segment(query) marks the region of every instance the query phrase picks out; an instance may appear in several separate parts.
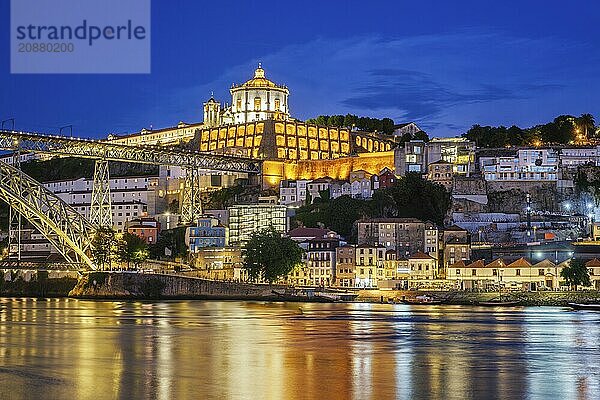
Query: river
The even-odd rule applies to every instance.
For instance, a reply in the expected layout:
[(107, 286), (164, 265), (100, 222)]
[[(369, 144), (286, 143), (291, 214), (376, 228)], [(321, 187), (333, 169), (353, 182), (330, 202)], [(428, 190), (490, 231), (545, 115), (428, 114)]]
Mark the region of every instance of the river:
[(209, 301), (126, 302), (64, 299), (37, 300), (0, 298), (0, 399), (420, 399), (600, 399), (600, 313), (552, 308), (489, 309), (460, 306), (417, 306), (373, 304), (317, 304)]

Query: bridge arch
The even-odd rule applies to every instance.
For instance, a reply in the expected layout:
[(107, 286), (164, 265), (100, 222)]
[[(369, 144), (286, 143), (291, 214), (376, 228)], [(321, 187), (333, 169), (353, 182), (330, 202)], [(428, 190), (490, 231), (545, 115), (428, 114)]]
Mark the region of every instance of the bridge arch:
[(0, 199), (8, 204), (34, 226), (44, 237), (48, 239), (68, 262), (80, 264), (90, 269), (96, 268), (88, 253), (91, 248), (91, 243), (95, 230), (91, 223), (61, 199), (38, 182), (18, 169), (6, 163), (0, 161)]

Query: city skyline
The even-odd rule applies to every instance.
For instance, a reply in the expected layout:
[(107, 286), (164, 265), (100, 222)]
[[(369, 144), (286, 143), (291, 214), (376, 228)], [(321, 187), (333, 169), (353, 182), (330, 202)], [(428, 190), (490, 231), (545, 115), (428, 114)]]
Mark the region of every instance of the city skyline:
[[(101, 138), (110, 133), (131, 133), (144, 128), (174, 126), (178, 121), (197, 122), (202, 121), (202, 104), (213, 92), (218, 100), (227, 101), (230, 84), (249, 80), (258, 61), (262, 63), (270, 78), (291, 88), (290, 111), (295, 118), (306, 119), (321, 114), (353, 114), (376, 117), (392, 117), (397, 123), (415, 121), (433, 136), (456, 136), (466, 131), (472, 124), (517, 125), (524, 127), (545, 122), (560, 114), (599, 113), (593, 106), (592, 96), (600, 84), (593, 74), (599, 47), (593, 40), (592, 21), (596, 5), (584, 5), (585, 13), (575, 5), (566, 9), (531, 2), (518, 8), (512, 4), (488, 6), (466, 1), (455, 7), (442, 4), (398, 5), (381, 2), (359, 13), (360, 3), (316, 5), (238, 5), (229, 7), (207, 4), (186, 4), (186, 14), (155, 1), (152, 24), (152, 73), (147, 75), (9, 75), (8, 60), (0, 66), (0, 82), (6, 89), (0, 100), (2, 119), (15, 118), (18, 128), (57, 133), (59, 127), (72, 124), (77, 136)], [(2, 44), (9, 42), (6, 30), (0, 37)], [(213, 15), (219, 17), (201, 19), (197, 23), (198, 15)], [(314, 10), (319, 10), (324, 19), (314, 18)], [(2, 4), (2, 13), (8, 15), (8, 4)], [(248, 24), (248, 20), (267, 21), (256, 25)]]

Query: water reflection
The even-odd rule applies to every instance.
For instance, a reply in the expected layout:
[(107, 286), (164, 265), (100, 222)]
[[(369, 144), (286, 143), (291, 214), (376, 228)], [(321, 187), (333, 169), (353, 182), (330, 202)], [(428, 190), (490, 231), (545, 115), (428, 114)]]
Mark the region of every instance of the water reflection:
[(600, 313), (572, 312), (557, 308), (537, 308), (501, 310), (460, 307), (435, 307), (365, 304), (313, 304), (185, 301), (152, 303), (138, 302), (98, 302), (67, 299), (0, 299), (0, 398), (19, 399), (41, 398), (52, 399), (164, 399), (187, 398), (232, 399), (414, 399), (422, 398), (473, 399), (527, 398), (600, 399), (600, 367), (597, 361), (600, 348)]

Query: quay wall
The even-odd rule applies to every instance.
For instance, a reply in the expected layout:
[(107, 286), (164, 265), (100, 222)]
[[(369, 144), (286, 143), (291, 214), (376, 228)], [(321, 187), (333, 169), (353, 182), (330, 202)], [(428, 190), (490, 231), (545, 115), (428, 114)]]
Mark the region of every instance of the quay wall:
[(273, 290), (286, 288), (285, 286), (275, 285), (243, 283), (220, 281), (215, 281), (198, 278), (174, 275), (127, 273), (92, 272), (82, 276), (69, 294), (70, 297), (85, 298), (104, 298), (169, 299), (183, 298), (206, 299), (238, 299), (274, 300), (278, 297), (273, 294)]
[[(360, 290), (356, 301), (369, 302), (382, 302), (386, 303), (399, 301), (405, 299), (409, 300), (414, 299), (418, 296), (427, 295), (444, 301), (445, 304), (456, 305), (475, 305), (479, 302), (498, 300), (498, 292), (443, 291), (406, 291), (384, 290)], [(503, 301), (519, 301), (521, 306), (565, 306), (569, 303), (583, 303), (596, 304), (600, 303), (600, 292), (593, 290), (580, 291), (558, 292), (550, 291), (530, 292), (518, 291), (502, 294)]]

